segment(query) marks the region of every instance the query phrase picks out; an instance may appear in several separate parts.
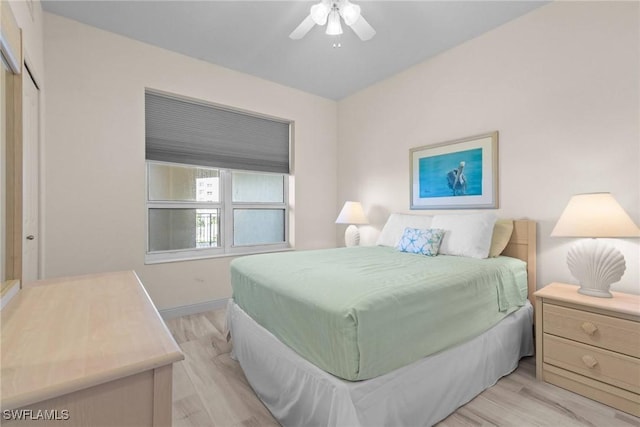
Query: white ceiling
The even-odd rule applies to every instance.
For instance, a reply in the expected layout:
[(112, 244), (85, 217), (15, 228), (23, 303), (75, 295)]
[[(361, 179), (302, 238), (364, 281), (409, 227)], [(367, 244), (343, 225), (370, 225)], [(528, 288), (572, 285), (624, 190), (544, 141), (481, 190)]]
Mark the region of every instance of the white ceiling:
[(333, 48), (334, 37), (325, 34), (324, 29), (316, 26), (301, 40), (293, 41), (287, 36), (306, 17), (313, 1), (150, 1), (43, 0), (44, 11), (61, 15), (106, 30), (203, 60), (331, 99), (338, 100), (481, 34), (545, 4), (541, 1), (353, 1), (361, 6), (362, 14), (378, 33), (371, 41), (363, 42), (344, 24), (344, 34), (340, 36), (341, 48)]

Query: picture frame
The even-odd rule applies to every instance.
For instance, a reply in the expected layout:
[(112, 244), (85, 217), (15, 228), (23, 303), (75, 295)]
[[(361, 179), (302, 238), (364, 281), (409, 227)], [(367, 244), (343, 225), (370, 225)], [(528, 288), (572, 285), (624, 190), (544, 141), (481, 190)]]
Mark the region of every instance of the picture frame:
[(423, 146), (410, 149), (410, 209), (483, 209), (498, 208), (498, 130), (488, 133), (436, 144)]

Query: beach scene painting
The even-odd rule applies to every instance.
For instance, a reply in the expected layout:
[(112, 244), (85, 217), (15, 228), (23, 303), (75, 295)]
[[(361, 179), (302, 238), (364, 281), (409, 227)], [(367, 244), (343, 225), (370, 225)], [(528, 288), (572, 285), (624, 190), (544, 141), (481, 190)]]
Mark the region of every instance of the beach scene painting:
[(427, 146), (410, 149), (411, 173), (411, 209), (497, 208), (497, 131), (488, 134)]
[(419, 160), (419, 193), (421, 198), (459, 196), (482, 195), (482, 148), (475, 149), (421, 158)]

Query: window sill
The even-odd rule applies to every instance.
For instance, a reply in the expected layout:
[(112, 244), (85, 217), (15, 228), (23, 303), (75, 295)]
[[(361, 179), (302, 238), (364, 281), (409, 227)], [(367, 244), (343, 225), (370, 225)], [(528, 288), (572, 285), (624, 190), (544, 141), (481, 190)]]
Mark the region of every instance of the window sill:
[(166, 253), (154, 253), (145, 255), (145, 265), (149, 265), (200, 260), (211, 259), (234, 257), (257, 254), (281, 252), (293, 251), (295, 248), (288, 246), (277, 246), (277, 247), (257, 249), (251, 247), (239, 248), (234, 248), (231, 252), (212, 254), (213, 253), (199, 254), (193, 252), (185, 253), (178, 252)]

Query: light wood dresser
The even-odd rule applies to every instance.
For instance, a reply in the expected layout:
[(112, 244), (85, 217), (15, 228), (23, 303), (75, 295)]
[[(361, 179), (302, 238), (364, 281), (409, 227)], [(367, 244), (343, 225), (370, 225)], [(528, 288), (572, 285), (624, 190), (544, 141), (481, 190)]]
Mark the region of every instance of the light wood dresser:
[(578, 286), (557, 283), (553, 283), (536, 292), (536, 368), (537, 378), (640, 417), (640, 296), (613, 292), (613, 298), (599, 298), (578, 294)]
[(185, 358), (163, 322), (134, 271), (119, 272), (39, 281), (21, 290), (0, 313), (2, 320), (0, 342), (1, 422), (3, 426), (23, 425), (50, 426), (170, 426), (172, 413), (172, 364)]

